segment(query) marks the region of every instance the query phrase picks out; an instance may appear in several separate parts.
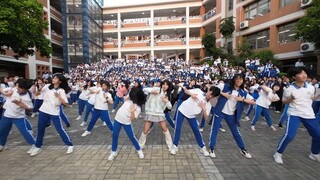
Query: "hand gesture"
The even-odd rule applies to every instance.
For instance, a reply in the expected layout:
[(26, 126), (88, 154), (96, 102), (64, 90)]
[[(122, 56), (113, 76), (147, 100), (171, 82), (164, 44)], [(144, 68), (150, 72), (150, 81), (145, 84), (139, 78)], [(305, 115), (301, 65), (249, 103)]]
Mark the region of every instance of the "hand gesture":
[(15, 105), (20, 105), (22, 103), (21, 99), (19, 100), (16, 99), (11, 102), (17, 104)]
[(206, 108), (206, 103), (205, 103), (201, 101), (197, 104), (202, 108), (200, 109), (205, 110)]
[(245, 99), (239, 96), (235, 96), (234, 99), (237, 101), (243, 101)]
[(134, 113), (136, 111), (137, 107), (137, 106), (133, 104), (131, 105), (130, 106), (130, 113)]
[(57, 92), (53, 93), (55, 94), (55, 97), (60, 98), (60, 94)]
[(162, 102), (167, 103), (169, 101), (167, 96), (162, 96), (161, 98)]

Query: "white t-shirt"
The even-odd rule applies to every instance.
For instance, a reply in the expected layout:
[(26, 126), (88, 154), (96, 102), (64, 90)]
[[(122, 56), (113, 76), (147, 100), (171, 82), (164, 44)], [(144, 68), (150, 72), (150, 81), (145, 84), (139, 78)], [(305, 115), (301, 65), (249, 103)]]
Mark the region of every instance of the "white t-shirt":
[[(50, 84), (46, 84), (41, 90), (39, 95), (36, 96), (35, 94), (34, 98), (36, 99), (43, 100), (44, 96), (47, 91), (49, 86), (50, 86)], [(36, 86), (35, 88), (37, 88)]]
[(82, 90), (81, 94), (79, 95), (79, 99), (86, 101), (90, 98), (90, 94), (91, 94), (89, 90), (90, 89), (85, 89), (87, 90)]
[(56, 93), (60, 94), (61, 98), (66, 102), (68, 102), (66, 94), (64, 89), (58, 88), (60, 89), (48, 89), (44, 96), (44, 100), (42, 105), (41, 106), (39, 110), (45, 113), (56, 116), (59, 115), (60, 111), (60, 107), (61, 103), (59, 99), (55, 96), (55, 92)]
[(269, 92), (267, 96), (267, 92), (263, 91), (265, 90), (260, 90), (258, 99), (256, 100), (256, 104), (260, 106), (265, 108), (269, 108), (270, 104), (271, 104), (273, 99), (279, 99), (279, 96), (273, 92), (271, 88), (267, 88), (268, 93)]
[(297, 87), (293, 84), (286, 89), (285, 90), (283, 94), (283, 98), (289, 98), (292, 94), (295, 98), (289, 105), (288, 112), (288, 116), (297, 116), (308, 119), (314, 119), (315, 117), (314, 110), (313, 112), (312, 105), (312, 98), (314, 97), (315, 93), (315, 89), (312, 85), (306, 84), (305, 83), (305, 87), (300, 87), (302, 88)]
[(197, 94), (197, 99), (192, 99), (194, 98), (190, 97), (181, 104), (178, 109), (182, 114), (188, 118), (195, 118), (197, 114), (200, 114), (202, 110), (202, 109), (198, 104), (199, 102), (203, 102), (206, 103), (206, 112), (208, 116), (210, 113), (211, 108), (211, 104), (210, 101), (207, 101), (206, 98), (205, 94), (201, 89), (197, 88), (195, 89), (188, 90), (192, 93), (195, 94)]
[(112, 99), (112, 95), (108, 92), (104, 92), (101, 87), (98, 87), (98, 92), (95, 97), (95, 99), (94, 108), (100, 110), (108, 110), (108, 105), (107, 98), (104, 97), (105, 94), (108, 98), (108, 99)]
[[(90, 93), (88, 101), (91, 105), (94, 105), (95, 101), (96, 94), (94, 93)], [(89, 88), (89, 90), (93, 91), (97, 90), (98, 87), (93, 87)]]
[[(237, 90), (233, 90), (231, 94), (232, 97), (228, 99), (223, 109), (222, 108), (222, 112), (228, 115), (234, 115), (234, 114), (236, 110), (237, 101), (236, 101), (234, 97), (236, 97), (240, 94), (239, 93)], [(223, 91), (224, 87), (225, 84), (219, 84), (217, 87), (222, 91)], [(253, 100), (253, 97), (247, 93), (247, 96), (243, 98), (249, 99), (252, 100)]]
[[(122, 124), (126, 125), (130, 125), (131, 123), (131, 113), (130, 108), (133, 103), (131, 100), (126, 100), (116, 113), (115, 120), (121, 123)], [(141, 112), (141, 108), (137, 105), (135, 103), (135, 105), (137, 108), (135, 112), (134, 111), (135, 118), (137, 118)]]
[(33, 108), (32, 100), (30, 97), (29, 93), (26, 93), (22, 95), (18, 95), (20, 94), (15, 90), (11, 96), (7, 97), (5, 104), (6, 109), (4, 113), (4, 116), (10, 118), (26, 118), (25, 109), (19, 106), (12, 102), (14, 100), (22, 101), (28, 108)]

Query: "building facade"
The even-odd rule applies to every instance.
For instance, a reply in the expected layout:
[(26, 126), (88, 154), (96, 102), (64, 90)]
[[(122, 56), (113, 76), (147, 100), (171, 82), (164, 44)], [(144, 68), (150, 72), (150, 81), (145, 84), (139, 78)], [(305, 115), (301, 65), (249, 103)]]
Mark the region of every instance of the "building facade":
[(102, 47), (103, 43), (102, 35), (102, 0), (62, 0), (63, 28), (62, 28), (64, 40), (63, 45), (63, 58), (65, 62), (65, 69), (67, 70), (70, 68), (74, 67), (78, 64), (85, 63), (89, 63), (93, 61), (96, 61), (101, 59), (103, 55), (103, 51)]
[(33, 56), (28, 56), (20, 57), (18, 60), (13, 57), (14, 52), (10, 50), (7, 50), (5, 55), (0, 55), (0, 77), (3, 77), (17, 75), (22, 77), (29, 78), (33, 79), (37, 77), (42, 77), (43, 72), (59, 72), (63, 71), (63, 67), (64, 63), (62, 57), (63, 51), (62, 46), (63, 42), (62, 31), (62, 21), (61, 6), (60, 1), (38, 0), (43, 6), (43, 16), (44, 20), (48, 21), (48, 30), (43, 30), (46, 37), (51, 40), (51, 44), (53, 51), (51, 58), (41, 57), (38, 52)]
[[(104, 52), (107, 57), (116, 58), (132, 59), (143, 58), (181, 58), (186, 59), (189, 63), (198, 61), (205, 57), (205, 51), (201, 44), (201, 37), (206, 33), (214, 33), (217, 39), (216, 44), (221, 47), (226, 43), (232, 44), (233, 49), (237, 49), (243, 36), (246, 37), (252, 49), (257, 51), (267, 49), (272, 50), (275, 55), (282, 63), (284, 68), (294, 65), (297, 60), (301, 59), (307, 66), (313, 68), (316, 72), (317, 61), (312, 44), (305, 42), (296, 41), (293, 39), (294, 33), (295, 23), (304, 15), (307, 8), (312, 5), (312, 0), (279, 0), (275, 1), (267, 0), (188, 0), (184, 1), (174, 0), (170, 2), (146, 4), (142, 5), (114, 6), (103, 7)], [(220, 20), (233, 16), (236, 27), (233, 37), (229, 42), (225, 42), (219, 31)]]

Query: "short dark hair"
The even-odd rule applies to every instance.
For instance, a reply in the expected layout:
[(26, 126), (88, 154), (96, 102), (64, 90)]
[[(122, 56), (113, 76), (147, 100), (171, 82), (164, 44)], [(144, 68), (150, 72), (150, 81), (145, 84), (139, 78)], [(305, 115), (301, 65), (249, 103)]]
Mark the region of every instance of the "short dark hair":
[(219, 96), (221, 91), (220, 90), (219, 88), (215, 86), (211, 86), (209, 90), (213, 93), (210, 94), (214, 97), (215, 97)]
[(142, 107), (143, 103), (144, 105), (146, 101), (146, 99), (145, 95), (141, 88), (136, 87), (132, 87), (130, 92), (129, 95), (130, 101), (131, 99), (133, 103), (138, 105), (138, 106)]
[(302, 71), (306, 72), (306, 73), (309, 77), (310, 73), (309, 70), (305, 67), (293, 67), (289, 69), (287, 73), (288, 77), (291, 78), (297, 75), (298, 73), (299, 75)]

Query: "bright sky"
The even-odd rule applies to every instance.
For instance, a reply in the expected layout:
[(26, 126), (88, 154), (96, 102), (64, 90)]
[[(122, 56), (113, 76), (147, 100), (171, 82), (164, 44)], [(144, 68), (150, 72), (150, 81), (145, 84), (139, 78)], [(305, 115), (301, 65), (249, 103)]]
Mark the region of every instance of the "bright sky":
[(164, 2), (181, 1), (186, 1), (184, 0), (104, 0), (104, 7), (112, 7), (116, 6), (133, 5), (138, 5), (147, 4), (160, 3)]

